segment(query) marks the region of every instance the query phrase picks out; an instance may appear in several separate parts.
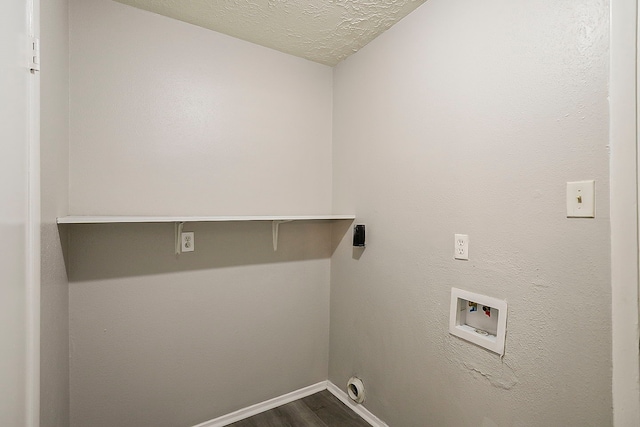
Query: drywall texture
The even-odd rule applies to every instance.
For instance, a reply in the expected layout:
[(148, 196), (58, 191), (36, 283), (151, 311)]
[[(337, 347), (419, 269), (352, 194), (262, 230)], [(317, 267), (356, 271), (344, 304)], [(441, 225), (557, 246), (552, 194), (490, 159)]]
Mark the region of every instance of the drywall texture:
[(42, 53), (41, 100), (41, 267), (41, 318), (40, 371), (41, 377), (40, 400), (40, 427), (69, 427), (69, 334), (68, 283), (63, 252), (66, 233), (59, 234), (55, 220), (57, 216), (63, 216), (68, 213), (69, 99), (69, 85), (68, 0), (56, 0), (41, 2), (41, 49)]
[[(331, 224), (323, 222), (281, 224), (278, 252), (272, 252), (271, 223), (186, 224), (185, 230), (195, 231), (195, 252), (175, 257), (173, 224), (69, 226), (71, 367), (71, 427), (190, 426), (327, 379)], [(331, 206), (331, 128), (332, 72), (330, 68), (108, 0), (71, 0), (71, 130), (70, 162), (71, 212), (75, 214), (305, 214), (329, 213)]]
[(155, 0), (115, 0), (117, 1), (207, 28), (261, 45), (327, 65), (334, 65), (355, 52), (401, 19), (426, 0), (353, 0), (314, 2), (302, 2), (294, 0), (271, 0), (259, 2), (247, 0), (218, 1), (202, 0), (183, 1), (173, 0), (159, 2)]
[(71, 22), (71, 67), (70, 210), (72, 214), (228, 215), (241, 214), (315, 214), (328, 212), (331, 206), (331, 138), (332, 76), (330, 68), (197, 27), (107, 0), (72, 1)]
[[(353, 373), (361, 376), (367, 387), (366, 407), (392, 426), (610, 426), (612, 422), (611, 397), (611, 298), (609, 269), (608, 108), (607, 104), (609, 7), (607, 1), (491, 1), (431, 0), (337, 67), (334, 73), (334, 210), (354, 211), (367, 228), (368, 246), (363, 252), (353, 252), (346, 237), (332, 258), (330, 361), (329, 380), (342, 386)], [(454, 286), (509, 301), (505, 359), (448, 334), (450, 288)], [(596, 179), (597, 213), (596, 219), (566, 219), (565, 200), (566, 181)], [(469, 234), (470, 261), (453, 260), (453, 233)]]

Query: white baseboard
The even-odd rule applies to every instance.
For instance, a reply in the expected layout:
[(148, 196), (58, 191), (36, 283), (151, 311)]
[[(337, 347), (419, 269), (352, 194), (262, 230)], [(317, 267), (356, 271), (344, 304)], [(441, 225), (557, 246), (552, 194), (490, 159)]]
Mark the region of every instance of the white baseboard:
[(348, 397), (347, 393), (338, 387), (330, 381), (327, 381), (327, 388), (329, 392), (330, 392), (347, 406), (356, 413), (373, 427), (390, 427), (374, 415), (363, 406), (354, 402)]
[(311, 385), (284, 395), (244, 408), (226, 415), (213, 419), (192, 427), (222, 427), (258, 414), (316, 393), (321, 391), (327, 389), (327, 381), (323, 381), (316, 384)]

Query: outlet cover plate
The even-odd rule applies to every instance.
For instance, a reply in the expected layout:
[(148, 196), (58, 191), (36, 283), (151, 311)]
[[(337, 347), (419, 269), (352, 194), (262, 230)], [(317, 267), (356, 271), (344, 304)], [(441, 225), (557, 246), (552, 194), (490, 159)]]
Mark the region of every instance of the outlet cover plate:
[(194, 232), (183, 232), (181, 235), (181, 251), (184, 252), (191, 252), (195, 250)]
[(469, 260), (469, 236), (464, 234), (454, 234), (454, 259), (463, 260)]

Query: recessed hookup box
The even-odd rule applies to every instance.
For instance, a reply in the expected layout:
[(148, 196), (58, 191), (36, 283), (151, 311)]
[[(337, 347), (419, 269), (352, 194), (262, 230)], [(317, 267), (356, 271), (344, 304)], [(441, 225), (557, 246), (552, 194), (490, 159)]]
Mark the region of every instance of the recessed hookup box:
[(507, 308), (507, 302), (496, 298), (471, 292), (456, 288), (451, 288), (451, 295), (449, 332), (453, 335), (488, 349), (502, 356), (504, 352), (506, 330)]

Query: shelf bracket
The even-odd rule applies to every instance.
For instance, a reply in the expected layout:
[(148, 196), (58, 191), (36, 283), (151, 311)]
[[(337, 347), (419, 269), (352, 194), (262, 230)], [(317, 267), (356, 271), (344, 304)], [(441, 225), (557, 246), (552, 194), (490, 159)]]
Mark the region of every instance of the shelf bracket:
[(183, 230), (184, 224), (184, 222), (176, 222), (174, 223), (175, 235), (175, 253), (176, 255), (180, 255), (181, 251), (181, 235)]
[(285, 223), (292, 222), (292, 220), (274, 220), (272, 223), (272, 229), (273, 247), (274, 251), (277, 251), (278, 241), (279, 225)]

